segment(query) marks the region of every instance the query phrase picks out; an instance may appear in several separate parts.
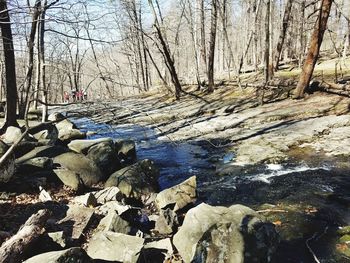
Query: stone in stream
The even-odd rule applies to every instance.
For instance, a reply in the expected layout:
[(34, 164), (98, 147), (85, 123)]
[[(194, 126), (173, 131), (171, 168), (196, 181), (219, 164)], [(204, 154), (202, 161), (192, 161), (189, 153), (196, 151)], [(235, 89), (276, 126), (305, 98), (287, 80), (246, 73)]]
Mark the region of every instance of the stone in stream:
[(35, 256), (31, 258), (24, 261), (26, 263), (88, 263), (92, 262), (91, 260), (83, 249), (79, 247), (73, 247), (68, 249), (59, 251), (54, 251), (41, 254)]
[(105, 187), (117, 186), (124, 195), (128, 198), (134, 198), (140, 200), (143, 195), (149, 195), (153, 193), (158, 192), (159, 188), (158, 182), (159, 170), (155, 165), (153, 161), (147, 159), (138, 162), (130, 166), (124, 168), (112, 174), (109, 178), (105, 184)]
[(67, 119), (64, 119), (55, 124), (57, 129), (59, 130), (57, 131), (64, 130), (68, 130), (77, 129), (76, 125), (74, 123)]
[(98, 138), (100, 139), (82, 140), (75, 140), (71, 141), (68, 145), (69, 149), (78, 153), (80, 153), (87, 154), (89, 149), (90, 148), (95, 145), (105, 142), (112, 142), (113, 144), (113, 140), (110, 138)]
[(95, 184), (99, 182), (104, 178), (100, 170), (94, 162), (93, 162), (82, 154), (72, 152), (68, 152), (57, 156), (53, 159), (54, 166), (66, 169), (73, 172), (77, 174), (85, 186), (91, 187), (94, 183)]
[(48, 116), (48, 120), (51, 121), (55, 122), (56, 121), (61, 121), (65, 119), (65, 116), (63, 114), (58, 112), (53, 112), (55, 113), (52, 113)]
[(107, 141), (91, 146), (88, 150), (88, 152), (86, 156), (97, 164), (103, 174), (107, 177), (113, 173), (114, 172), (121, 168), (120, 162), (116, 153), (115, 150), (113, 141)]
[(97, 260), (114, 261), (126, 263), (134, 263), (138, 261), (139, 256), (144, 243), (144, 239), (139, 237), (133, 236), (108, 231), (106, 232), (98, 232), (97, 234), (93, 235), (88, 244), (87, 253), (92, 259)]
[(164, 190), (157, 194), (155, 202), (159, 209), (161, 209), (173, 204), (175, 205), (173, 209), (176, 211), (183, 208), (188, 205), (196, 201), (196, 176), (193, 176), (185, 181), (177, 185), (170, 188)]
[[(8, 158), (0, 167), (0, 183), (6, 183), (11, 179), (14, 174), (15, 170), (15, 158), (14, 154), (11, 154)], [(2, 141), (0, 141), (0, 157), (1, 157), (6, 153), (9, 148), (7, 144)]]
[(137, 158), (136, 153), (136, 146), (134, 141), (130, 140), (119, 140), (115, 142), (115, 148), (118, 155), (118, 157), (121, 161), (121, 162), (126, 164), (130, 164), (136, 161)]
[(234, 205), (228, 208), (217, 206), (211, 206), (203, 203), (189, 210), (185, 217), (183, 224), (179, 231), (174, 235), (173, 242), (183, 259), (185, 263), (194, 262), (218, 262), (217, 259), (222, 259), (222, 262), (267, 262), (275, 250), (278, 244), (279, 238), (273, 224), (267, 222), (258, 214), (250, 208), (240, 205)]

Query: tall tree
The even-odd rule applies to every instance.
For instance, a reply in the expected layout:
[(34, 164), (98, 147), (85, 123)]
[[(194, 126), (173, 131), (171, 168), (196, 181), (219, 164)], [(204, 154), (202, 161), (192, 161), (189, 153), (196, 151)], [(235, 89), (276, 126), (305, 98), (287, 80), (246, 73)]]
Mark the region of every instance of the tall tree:
[(215, 48), (216, 41), (217, 25), (217, 1), (219, 0), (212, 0), (211, 18), (210, 39), (209, 47), (208, 62), (208, 91), (213, 93), (214, 89), (214, 68)]
[(286, 4), (284, 13), (282, 25), (282, 29), (280, 34), (277, 46), (277, 48), (275, 56), (275, 71), (279, 70), (278, 69), (280, 59), (284, 42), (286, 35), (290, 19), (293, 2), (293, 0), (288, 0)]
[(6, 111), (5, 122), (1, 129), (1, 132), (5, 131), (8, 126), (18, 126), (16, 113), (17, 97), (16, 71), (15, 60), (12, 32), (11, 27), (11, 23), (6, 0), (0, 0), (0, 23), (1, 33), (3, 45), (5, 65), (6, 89)]
[(265, 50), (264, 57), (265, 67), (264, 71), (265, 77), (265, 82), (267, 82), (269, 81), (271, 76), (270, 75), (270, 18), (271, 12), (270, 14), (271, 8), (271, 0), (267, 0), (266, 4), (266, 8), (265, 27)]
[(319, 13), (318, 18), (316, 22), (314, 31), (312, 35), (307, 56), (306, 57), (303, 67), (295, 92), (294, 98), (298, 99), (303, 97), (306, 89), (309, 85), (319, 54), (320, 49), (323, 39), (324, 33), (327, 27), (327, 23), (330, 13), (333, 0), (322, 0), (321, 7)]

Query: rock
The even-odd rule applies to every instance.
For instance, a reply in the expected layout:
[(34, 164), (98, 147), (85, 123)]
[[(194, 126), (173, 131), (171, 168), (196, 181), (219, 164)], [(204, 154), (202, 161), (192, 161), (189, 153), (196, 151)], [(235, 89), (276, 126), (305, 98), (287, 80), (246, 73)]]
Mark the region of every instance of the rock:
[(278, 241), (278, 236), (273, 225), (264, 221), (256, 212), (249, 208), (241, 205), (234, 205), (228, 208), (219, 206), (215, 207), (203, 203), (198, 206), (189, 210), (186, 215), (182, 226), (173, 239), (173, 242), (185, 262), (216, 262), (219, 257), (225, 262), (267, 262), (276, 248)]
[(86, 253), (82, 248), (78, 247), (75, 247), (60, 251), (54, 251), (41, 254), (35, 256), (23, 262), (27, 263), (88, 263), (93, 262), (89, 258)]
[(345, 227), (340, 227), (337, 232), (339, 235), (343, 235), (350, 234), (350, 226), (343, 226)]
[(87, 207), (95, 207), (97, 205), (97, 201), (93, 193), (87, 193), (87, 194), (79, 196), (77, 196), (73, 199), (74, 201), (75, 202), (83, 205)]
[(57, 156), (53, 159), (54, 165), (58, 166), (76, 173), (84, 184), (86, 186), (90, 187), (95, 184), (102, 180), (103, 177), (101, 172), (97, 166), (89, 159), (82, 154), (72, 152), (68, 152)]
[(47, 234), (50, 239), (51, 239), (53, 243), (57, 244), (63, 248), (67, 247), (66, 246), (66, 237), (63, 231), (60, 231), (56, 232), (51, 232)]
[(83, 188), (84, 187), (84, 183), (82, 181), (80, 177), (76, 172), (66, 169), (54, 169), (53, 171), (61, 181), (63, 184), (71, 188), (76, 191), (77, 191)]
[[(2, 140), (7, 144), (12, 144), (19, 140), (19, 139), (22, 135), (22, 132), (20, 128), (12, 126), (9, 126), (6, 130), (5, 134), (2, 136)], [(29, 140), (29, 136), (24, 136), (26, 137), (22, 140)]]
[[(0, 167), (0, 183), (6, 183), (11, 179), (14, 174), (15, 170), (15, 158), (14, 154), (11, 154), (8, 158)], [(1, 157), (6, 153), (9, 148), (4, 142), (0, 141), (0, 157)]]
[(57, 112), (53, 112), (55, 113), (51, 113), (48, 117), (48, 120), (53, 122), (60, 121), (64, 120), (65, 118), (65, 116), (61, 113)]
[(98, 209), (100, 212), (101, 213), (106, 215), (111, 210), (115, 211), (119, 214), (117, 215), (122, 215), (128, 211), (133, 209), (131, 206), (127, 205), (123, 205), (121, 204), (117, 201), (110, 201), (99, 207)]
[(51, 145), (55, 144), (58, 138), (58, 130), (55, 125), (51, 124), (48, 124), (44, 126), (44, 129), (34, 134), (33, 135), (36, 140), (40, 141), (44, 141)]
[(177, 228), (179, 224), (178, 218), (176, 213), (175, 213), (173, 209), (168, 208), (166, 209), (162, 209), (160, 210), (160, 214), (156, 221), (155, 228), (155, 230), (161, 234), (168, 235), (173, 233)]
[(68, 152), (68, 149), (64, 147), (58, 146), (38, 146), (40, 147), (36, 147), (32, 150), (26, 154), (16, 160), (16, 164), (24, 163), (25, 162), (31, 159), (39, 157), (52, 158), (53, 158), (64, 153)]
[(127, 263), (132, 263), (137, 262), (142, 248), (144, 243), (144, 239), (137, 237), (109, 231), (110, 232), (100, 232), (94, 235), (90, 240), (87, 251), (88, 255), (93, 259), (97, 259), (109, 261), (115, 261)]
[(42, 202), (52, 201), (52, 198), (50, 194), (41, 186), (39, 186), (40, 193), (39, 196), (39, 200)]
[(61, 142), (62, 140), (62, 143), (67, 144), (73, 140), (81, 139), (85, 139), (86, 137), (86, 133), (84, 132), (82, 132), (77, 129), (61, 129), (63, 130), (59, 130), (59, 132), (58, 137)]
[(37, 147), (48, 145), (43, 142), (34, 142), (22, 141), (15, 147), (14, 151), (16, 158), (19, 158), (33, 150)]
[(53, 162), (51, 158), (45, 157), (36, 157), (31, 159), (30, 159), (21, 163), (18, 165), (16, 170), (18, 173), (22, 173), (24, 174), (41, 172), (45, 171), (49, 171), (53, 169)]
[(11, 237), (11, 234), (8, 232), (4, 231), (0, 231), (0, 245), (7, 239)]
[(129, 198), (141, 199), (142, 195), (148, 195), (158, 191), (159, 189), (158, 180), (159, 172), (158, 168), (154, 164), (154, 162), (146, 159), (138, 162), (130, 166), (124, 168), (112, 174), (109, 178), (105, 184), (105, 187), (117, 186), (124, 195)]
[(118, 157), (121, 161), (123, 163), (130, 164), (136, 161), (137, 158), (136, 153), (136, 146), (134, 141), (130, 140), (120, 140), (115, 142), (115, 148), (118, 155)]
[(70, 149), (78, 153), (80, 153), (87, 154), (89, 149), (90, 148), (95, 145), (106, 142), (112, 142), (114, 141), (110, 138), (99, 138), (101, 139), (85, 140), (75, 140), (71, 141), (68, 145), (69, 149)]
[(170, 259), (174, 252), (170, 238), (165, 238), (167, 239), (163, 239), (145, 244), (145, 245), (141, 252), (141, 262), (167, 262), (166, 259)]
[(192, 176), (192, 177), (188, 179), (180, 184), (164, 190), (162, 192), (158, 193), (155, 202), (159, 209), (164, 208), (172, 204), (175, 204), (174, 211), (176, 211), (196, 201), (196, 176)]
[(101, 220), (96, 230), (96, 231), (100, 232), (101, 231), (105, 232), (108, 231), (116, 232), (117, 233), (130, 234), (131, 230), (131, 226), (130, 225), (127, 221), (121, 218), (116, 211), (112, 210), (110, 210), (106, 216)]
[(119, 189), (118, 187), (109, 187), (102, 190), (95, 192), (93, 192), (93, 196), (94, 195), (96, 199), (98, 204), (104, 204), (111, 201), (121, 201), (123, 197), (123, 195)]
[(57, 123), (56, 124), (56, 128), (59, 130), (57, 131), (66, 130), (70, 130), (77, 129), (77, 128), (74, 123), (67, 119), (65, 119), (61, 121)]
[(84, 231), (94, 213), (94, 209), (89, 208), (77, 205), (68, 205), (68, 210), (65, 217), (59, 221), (58, 222), (63, 229), (66, 230), (65, 233), (71, 233), (71, 238), (74, 239), (79, 239)]
[(108, 176), (110, 175), (121, 167), (120, 162), (114, 148), (114, 144), (113, 141), (107, 141), (91, 146), (88, 150), (88, 152), (86, 156), (97, 164), (101, 171), (104, 175)]

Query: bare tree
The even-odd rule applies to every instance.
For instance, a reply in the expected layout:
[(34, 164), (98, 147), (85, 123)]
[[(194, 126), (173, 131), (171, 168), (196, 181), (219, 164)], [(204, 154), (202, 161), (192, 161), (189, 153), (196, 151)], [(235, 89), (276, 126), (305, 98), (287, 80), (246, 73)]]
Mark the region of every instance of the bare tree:
[(208, 92), (213, 92), (214, 90), (214, 65), (215, 51), (217, 24), (217, 0), (212, 0), (211, 20), (210, 41), (209, 47), (208, 62)]

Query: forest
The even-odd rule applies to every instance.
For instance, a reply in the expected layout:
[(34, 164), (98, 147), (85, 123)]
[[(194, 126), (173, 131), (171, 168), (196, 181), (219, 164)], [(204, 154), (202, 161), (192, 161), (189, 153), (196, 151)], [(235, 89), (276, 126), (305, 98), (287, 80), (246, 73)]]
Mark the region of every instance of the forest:
[(63, 262), (219, 262), (350, 262), (350, 98), (350, 0), (46, 0), (0, 0), (0, 262), (54, 263)]

